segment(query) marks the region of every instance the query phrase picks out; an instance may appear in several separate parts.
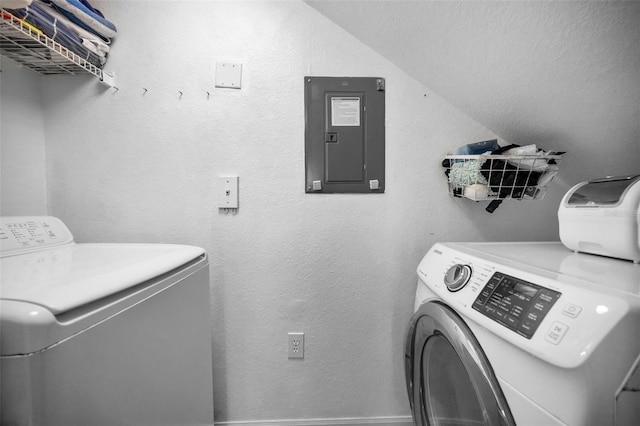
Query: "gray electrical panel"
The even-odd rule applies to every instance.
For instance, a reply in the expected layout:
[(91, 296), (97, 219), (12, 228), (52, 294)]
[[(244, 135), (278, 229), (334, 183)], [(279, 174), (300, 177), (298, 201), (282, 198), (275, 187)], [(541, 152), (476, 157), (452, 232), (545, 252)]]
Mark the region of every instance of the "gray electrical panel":
[(381, 78), (357, 77), (305, 77), (305, 147), (306, 193), (383, 193), (385, 186), (385, 80)]

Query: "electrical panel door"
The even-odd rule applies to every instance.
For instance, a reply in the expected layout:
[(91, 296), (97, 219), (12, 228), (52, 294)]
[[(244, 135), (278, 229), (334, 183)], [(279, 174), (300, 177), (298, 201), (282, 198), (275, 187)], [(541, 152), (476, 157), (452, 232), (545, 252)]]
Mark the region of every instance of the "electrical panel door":
[(383, 193), (385, 181), (385, 82), (383, 78), (339, 77), (305, 77), (305, 143), (306, 193)]

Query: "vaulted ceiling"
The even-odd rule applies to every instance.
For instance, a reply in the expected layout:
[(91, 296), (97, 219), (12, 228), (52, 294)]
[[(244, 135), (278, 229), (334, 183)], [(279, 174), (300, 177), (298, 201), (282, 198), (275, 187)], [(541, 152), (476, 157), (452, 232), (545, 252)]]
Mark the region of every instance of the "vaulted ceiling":
[[(509, 143), (527, 144), (536, 142), (541, 148), (570, 151), (580, 165), (596, 164), (602, 174), (640, 173), (640, 78), (640, 2), (598, 1), (508, 1), (304, 0), (308, 4), (430, 89), (443, 97)], [(615, 162), (605, 157), (612, 143), (620, 149), (629, 151), (629, 156)]]

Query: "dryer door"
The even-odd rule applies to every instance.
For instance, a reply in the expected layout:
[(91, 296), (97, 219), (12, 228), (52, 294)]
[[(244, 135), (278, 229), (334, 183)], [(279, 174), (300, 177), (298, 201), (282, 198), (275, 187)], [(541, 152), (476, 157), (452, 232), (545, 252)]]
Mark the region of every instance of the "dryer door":
[(408, 392), (415, 425), (516, 425), (493, 370), (477, 340), (469, 328), (458, 314), (446, 305), (437, 301), (430, 301), (420, 307), (409, 324), (405, 338), (405, 373)]

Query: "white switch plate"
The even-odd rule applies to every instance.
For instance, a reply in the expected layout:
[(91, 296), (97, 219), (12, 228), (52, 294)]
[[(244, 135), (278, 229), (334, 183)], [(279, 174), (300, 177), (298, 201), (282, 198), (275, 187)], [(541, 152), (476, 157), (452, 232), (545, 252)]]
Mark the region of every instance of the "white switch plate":
[(234, 209), (238, 208), (239, 201), (238, 196), (238, 176), (229, 176), (225, 177), (219, 177), (219, 195), (218, 208), (230, 208)]
[(216, 63), (215, 86), (222, 88), (232, 88), (239, 89), (241, 88), (242, 70), (242, 63)]

